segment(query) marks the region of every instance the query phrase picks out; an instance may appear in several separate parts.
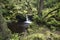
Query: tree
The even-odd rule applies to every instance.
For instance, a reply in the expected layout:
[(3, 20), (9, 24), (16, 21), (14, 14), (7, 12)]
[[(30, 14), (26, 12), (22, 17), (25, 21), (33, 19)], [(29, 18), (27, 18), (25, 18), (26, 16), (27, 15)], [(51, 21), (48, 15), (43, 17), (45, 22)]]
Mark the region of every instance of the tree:
[[(0, 10), (0, 35), (2, 38), (0, 40), (10, 40), (9, 36), (10, 38), (10, 32), (7, 27), (7, 25), (2, 15), (2, 11)], [(1, 5), (0, 8), (1, 9)]]
[(41, 18), (42, 15), (42, 13), (44, 2), (44, 0), (39, 0), (37, 1), (38, 3), (38, 8), (37, 6), (38, 14)]

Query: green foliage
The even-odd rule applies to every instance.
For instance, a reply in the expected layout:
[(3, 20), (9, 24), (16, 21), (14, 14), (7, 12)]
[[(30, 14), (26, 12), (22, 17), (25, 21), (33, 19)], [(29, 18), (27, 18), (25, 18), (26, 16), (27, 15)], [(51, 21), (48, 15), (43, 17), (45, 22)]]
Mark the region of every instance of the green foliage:
[[(50, 11), (52, 11), (53, 9), (60, 7), (60, 3), (59, 0), (44, 0), (44, 9), (42, 10), (42, 13), (43, 14), (41, 18), (37, 14), (39, 12), (37, 11), (37, 0), (0, 0), (0, 2), (1, 4), (0, 4), (0, 11), (3, 15), (6, 20), (11, 20), (12, 19), (12, 22), (14, 20), (16, 21), (16, 18), (15, 17), (16, 17), (16, 15), (21, 15), (22, 16), (23, 15), (25, 17), (26, 14), (32, 14), (32, 15), (35, 15), (33, 16), (33, 23), (30, 25), (30, 27), (29, 27), (28, 31), (29, 31), (28, 36), (25, 37), (24, 40), (46, 40), (46, 36), (49, 35), (50, 31), (48, 30), (49, 32), (46, 32), (44, 31), (45, 28), (44, 27), (49, 28), (50, 25), (50, 27), (52, 31), (56, 31), (57, 28), (59, 30), (60, 29), (60, 9), (56, 10), (56, 11), (51, 12), (49, 15), (47, 15)], [(13, 34), (11, 35), (11, 40), (19, 40), (19, 36), (17, 34)], [(60, 40), (60, 35), (57, 35), (53, 33), (54, 35), (53, 35), (53, 38), (54, 40)], [(48, 33), (47, 35), (44, 34)], [(57, 25), (57, 26), (54, 26), (54, 25)], [(0, 37), (0, 40), (2, 37)], [(45, 17), (47, 15), (47, 17)], [(54, 35), (56, 35), (55, 37)], [(39, 25), (36, 25), (39, 24)], [(49, 25), (47, 26), (47, 25)], [(45, 18), (44, 17), (45, 17)], [(44, 19), (43, 18), (44, 18)], [(42, 24), (42, 25), (41, 25)], [(44, 32), (45, 32), (45, 33)], [(42, 34), (43, 33), (43, 34)], [(28, 39), (27, 39), (28, 38)]]

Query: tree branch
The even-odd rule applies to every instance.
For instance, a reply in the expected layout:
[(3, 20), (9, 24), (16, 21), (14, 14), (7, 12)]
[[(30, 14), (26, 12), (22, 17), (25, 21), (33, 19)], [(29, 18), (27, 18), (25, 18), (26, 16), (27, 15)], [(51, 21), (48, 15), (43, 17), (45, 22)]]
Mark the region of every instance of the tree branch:
[(46, 15), (45, 15), (43, 19), (45, 18), (54, 11), (59, 10), (60, 8), (60, 7), (57, 8), (51, 11)]

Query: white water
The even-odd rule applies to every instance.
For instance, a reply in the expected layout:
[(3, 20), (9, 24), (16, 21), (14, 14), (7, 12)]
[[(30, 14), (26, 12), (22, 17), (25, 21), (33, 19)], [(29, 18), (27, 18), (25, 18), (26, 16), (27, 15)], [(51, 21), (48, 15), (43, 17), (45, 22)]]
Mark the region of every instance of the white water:
[(23, 23), (31, 24), (29, 23), (33, 23), (28, 19), (28, 15), (26, 15), (26, 21)]

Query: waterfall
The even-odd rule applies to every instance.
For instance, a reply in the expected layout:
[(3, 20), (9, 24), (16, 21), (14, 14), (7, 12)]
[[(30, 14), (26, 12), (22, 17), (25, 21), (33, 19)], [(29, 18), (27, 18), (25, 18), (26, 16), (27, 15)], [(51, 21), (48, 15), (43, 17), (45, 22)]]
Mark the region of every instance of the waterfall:
[(27, 13), (26, 15), (26, 19), (25, 23), (29, 24), (32, 23), (29, 19)]
[(29, 21), (27, 14), (26, 15), (26, 21)]

